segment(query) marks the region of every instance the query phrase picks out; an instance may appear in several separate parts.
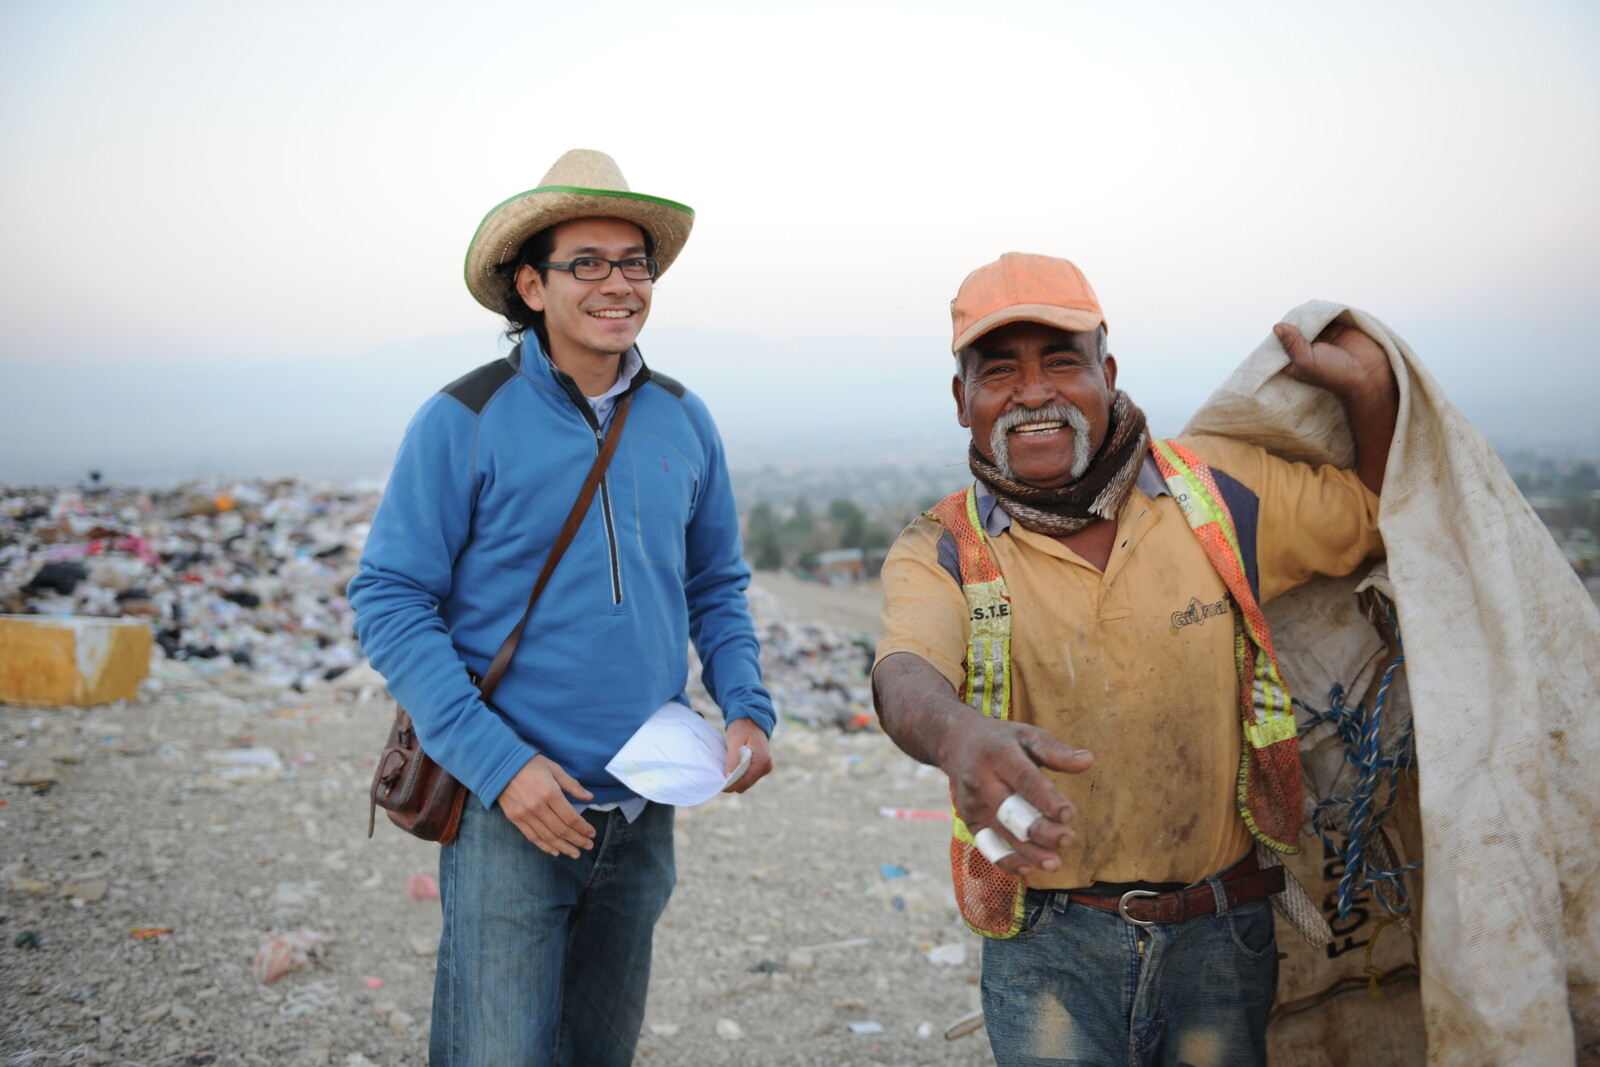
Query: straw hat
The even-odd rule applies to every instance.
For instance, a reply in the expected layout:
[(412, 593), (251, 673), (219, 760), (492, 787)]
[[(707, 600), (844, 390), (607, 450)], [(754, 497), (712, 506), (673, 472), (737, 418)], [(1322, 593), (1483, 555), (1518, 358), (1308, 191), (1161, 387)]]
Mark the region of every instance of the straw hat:
[(630, 191), (616, 163), (605, 153), (577, 148), (562, 155), (540, 181), (539, 186), (502, 202), (486, 215), (470, 243), (465, 264), (466, 284), (478, 302), (498, 314), (503, 311), (500, 302), (503, 284), (495, 269), (512, 258), (528, 237), (551, 226), (577, 218), (612, 217), (636, 223), (651, 236), (662, 275), (683, 248), (693, 223), (694, 211), (682, 203)]

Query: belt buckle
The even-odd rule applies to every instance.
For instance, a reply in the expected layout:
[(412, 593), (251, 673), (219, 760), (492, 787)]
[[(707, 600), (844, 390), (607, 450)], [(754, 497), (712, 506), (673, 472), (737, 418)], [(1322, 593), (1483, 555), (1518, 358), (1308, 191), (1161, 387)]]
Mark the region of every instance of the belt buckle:
[(1139, 920), (1129, 915), (1127, 909), (1130, 898), (1138, 897), (1145, 898), (1153, 898), (1162, 895), (1152, 891), (1132, 890), (1123, 894), (1119, 900), (1117, 911), (1120, 918), (1134, 926), (1147, 928), (1158, 924), (1152, 921)]

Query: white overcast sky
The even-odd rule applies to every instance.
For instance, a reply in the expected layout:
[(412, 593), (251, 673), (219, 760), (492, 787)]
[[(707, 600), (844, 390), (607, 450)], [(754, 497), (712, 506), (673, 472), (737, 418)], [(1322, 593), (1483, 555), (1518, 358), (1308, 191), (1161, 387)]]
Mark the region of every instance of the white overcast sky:
[(564, 149), (589, 146), (614, 155), (634, 189), (687, 202), (699, 212), (688, 248), (661, 285), (641, 343), (649, 360), (707, 396), (736, 459), (793, 455), (792, 441), (880, 444), (950, 431), (947, 303), (966, 272), (1010, 249), (1069, 256), (1087, 271), (1106, 308), (1125, 388), (1170, 432), (1289, 307), (1314, 296), (1363, 306), (1407, 338), (1462, 408), (1494, 438), (1599, 443), (1600, 369), (1591, 325), (1600, 306), (1600, 5), (1588, 0), (1505, 3), (873, 3), (230, 3), (3, 0), (0, 28), (0, 481), (69, 480), (91, 464), (118, 476), (290, 472), (336, 454), (351, 468), (380, 474), (408, 414), (439, 384), (496, 355), (496, 320), (472, 301), (460, 278), (465, 246), (486, 209), (535, 183)]

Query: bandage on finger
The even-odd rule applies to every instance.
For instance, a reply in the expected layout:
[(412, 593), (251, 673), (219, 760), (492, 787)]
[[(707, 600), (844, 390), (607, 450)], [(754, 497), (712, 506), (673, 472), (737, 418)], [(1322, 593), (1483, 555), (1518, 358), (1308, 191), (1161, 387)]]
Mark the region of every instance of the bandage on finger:
[(974, 843), (985, 858), (992, 864), (997, 864), (1006, 857), (1014, 853), (1015, 849), (1007, 842), (992, 828), (983, 828), (973, 835)]
[(1018, 839), (1027, 839), (1029, 829), (1042, 815), (1033, 805), (1019, 794), (1013, 793), (1004, 800), (996, 811), (999, 821)]

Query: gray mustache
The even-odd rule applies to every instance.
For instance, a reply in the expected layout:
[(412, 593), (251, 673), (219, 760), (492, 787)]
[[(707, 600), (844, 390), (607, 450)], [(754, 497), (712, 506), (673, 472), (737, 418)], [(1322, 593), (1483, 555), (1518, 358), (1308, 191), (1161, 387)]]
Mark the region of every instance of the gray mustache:
[(994, 462), (1004, 476), (1014, 480), (1015, 476), (1009, 461), (1009, 431), (1021, 424), (1040, 421), (1060, 421), (1066, 423), (1074, 432), (1073, 462), (1070, 474), (1073, 481), (1082, 476), (1090, 462), (1088, 443), (1089, 426), (1086, 416), (1074, 405), (1053, 404), (1039, 409), (1016, 409), (1005, 413), (997, 419), (991, 433), (990, 447)]

